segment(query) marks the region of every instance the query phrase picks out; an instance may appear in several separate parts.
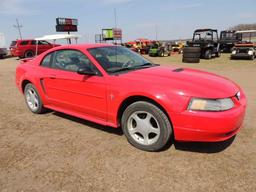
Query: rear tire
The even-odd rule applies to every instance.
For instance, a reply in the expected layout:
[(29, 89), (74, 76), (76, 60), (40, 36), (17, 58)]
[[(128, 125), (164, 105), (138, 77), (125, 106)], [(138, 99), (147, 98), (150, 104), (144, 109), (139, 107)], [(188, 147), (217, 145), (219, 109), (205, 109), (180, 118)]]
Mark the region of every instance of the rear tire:
[(216, 57), (220, 57), (221, 56), (221, 52), (219, 50), (216, 54)]
[(122, 128), (125, 135), (129, 143), (135, 147), (142, 150), (147, 151), (158, 151), (164, 148), (170, 140), (172, 133), (172, 127), (170, 123), (168, 118), (164, 112), (156, 106), (148, 102), (140, 101), (134, 103), (127, 107), (122, 116), (121, 123)]
[(40, 96), (37, 90), (33, 84), (29, 83), (27, 84), (26, 85), (24, 90), (25, 100), (25, 101), (30, 111), (36, 114), (40, 114), (45, 112), (46, 110), (43, 106), (43, 104)]
[(34, 57), (34, 52), (30, 50), (29, 50), (25, 52), (24, 55), (25, 58), (29, 58)]

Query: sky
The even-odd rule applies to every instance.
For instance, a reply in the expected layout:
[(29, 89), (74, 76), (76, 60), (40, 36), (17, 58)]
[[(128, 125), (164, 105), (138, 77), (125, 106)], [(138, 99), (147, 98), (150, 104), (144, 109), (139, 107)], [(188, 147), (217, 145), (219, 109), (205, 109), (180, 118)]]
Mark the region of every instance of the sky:
[(12, 26), (16, 24), (16, 18), (18, 18), (22, 26), (21, 30), (23, 38), (33, 38), (55, 33), (56, 17), (60, 17), (77, 18), (79, 23), (78, 32), (83, 37), (78, 41), (82, 43), (88, 42), (92, 43), (96, 34), (101, 33), (101, 28), (111, 28), (115, 26), (114, 9), (116, 9), (117, 17), (117, 27), (121, 28), (123, 32), (123, 41), (133, 40), (137, 38), (141, 38), (156, 39), (156, 30), (157, 32), (157, 38), (161, 40), (182, 39), (191, 38), (193, 31), (197, 28), (215, 28), (219, 30), (226, 29), (234, 25), (244, 23), (256, 23), (256, 0), (0, 0), (0, 33), (5, 33), (7, 47), (11, 41), (19, 38), (17, 29)]

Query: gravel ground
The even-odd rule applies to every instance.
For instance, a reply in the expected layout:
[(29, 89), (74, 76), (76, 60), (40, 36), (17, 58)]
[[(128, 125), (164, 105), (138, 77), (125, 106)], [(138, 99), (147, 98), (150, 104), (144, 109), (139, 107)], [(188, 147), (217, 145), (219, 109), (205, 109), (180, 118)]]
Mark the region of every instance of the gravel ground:
[(162, 152), (152, 153), (140, 151), (128, 144), (121, 130), (102, 126), (56, 112), (49, 113), (42, 115), (35, 115), (29, 112), (24, 103), (24, 99), (15, 86), (15, 69), (19, 62), (16, 58), (11, 58), (0, 60), (0, 110), (0, 191), (6, 192), (21, 191), (25, 192), (44, 191), (60, 192), (79, 191), (110, 191), (114, 192), (123, 191), (133, 192), (138, 191), (152, 192), (163, 191), (194, 191), (198, 192), (213, 191), (248, 191), (252, 192), (256, 191), (256, 185), (255, 181), (256, 173), (256, 111), (255, 107), (256, 95), (256, 61), (229, 61), (228, 55), (224, 55), (220, 58), (207, 61), (203, 60), (200, 64), (180, 64), (180, 55), (175, 55), (167, 58), (150, 58), (154, 61), (161, 64), (195, 68), (205, 70), (226, 76), (241, 85), (248, 97), (248, 108), (243, 127), (237, 136), (225, 142), (215, 143), (174, 143)]

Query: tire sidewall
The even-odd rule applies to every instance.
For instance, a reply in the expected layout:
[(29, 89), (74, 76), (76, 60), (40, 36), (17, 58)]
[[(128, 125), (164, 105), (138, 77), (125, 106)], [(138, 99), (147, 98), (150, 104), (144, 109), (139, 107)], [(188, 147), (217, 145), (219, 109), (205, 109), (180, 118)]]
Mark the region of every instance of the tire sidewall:
[[(122, 117), (121, 122), (122, 129), (129, 142), (130, 143), (137, 148), (147, 151), (158, 151), (162, 149), (169, 141), (171, 137), (173, 130), (172, 132), (172, 127), (167, 116), (158, 108), (154, 105), (150, 103), (146, 102), (136, 102), (127, 107), (127, 108), (124, 112)], [(160, 134), (158, 139), (154, 144), (148, 145), (143, 145), (135, 141), (128, 131), (127, 123), (130, 116), (137, 111), (144, 111), (148, 112), (154, 116), (157, 120), (159, 124)]]
[[(24, 91), (25, 101), (28, 108), (31, 112), (38, 114), (42, 113), (44, 108), (43, 109), (43, 104), (40, 96), (37, 90), (33, 84), (29, 83), (25, 86), (25, 87)], [(29, 88), (30, 89), (32, 88), (34, 90), (37, 95), (38, 99), (38, 103), (39, 107), (38, 106), (37, 110), (32, 110), (29, 106), (27, 102), (26, 95), (26, 94)]]
[[(25, 58), (30, 58), (34, 56), (34, 52), (30, 50), (29, 50), (25, 52), (24, 55)], [(31, 53), (31, 56), (27, 56), (28, 53)]]
[(211, 53), (212, 55), (212, 51), (209, 49), (205, 51), (205, 59), (211, 59), (212, 58)]

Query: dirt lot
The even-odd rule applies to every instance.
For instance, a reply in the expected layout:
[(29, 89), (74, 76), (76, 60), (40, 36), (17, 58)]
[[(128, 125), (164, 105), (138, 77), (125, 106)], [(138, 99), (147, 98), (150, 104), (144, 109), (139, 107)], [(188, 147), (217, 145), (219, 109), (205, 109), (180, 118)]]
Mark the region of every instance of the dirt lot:
[(240, 84), (247, 94), (248, 100), (248, 108), (246, 117), (243, 127), (235, 139), (220, 143), (175, 143), (164, 151), (157, 153), (150, 153), (141, 151), (134, 148), (128, 143), (120, 130), (104, 127), (82, 120), (54, 112), (42, 115), (34, 115), (26, 108), (23, 97), (16, 88), (14, 83), (15, 69), (19, 62), (14, 58), (0, 60), (0, 143), (0, 191), (8, 192), (19, 191), (29, 192), (40, 191), (66, 192), (73, 191), (143, 191), (147, 192), (160, 191), (195, 191), (199, 192), (212, 191), (256, 191), (256, 110), (255, 106), (256, 96), (256, 61), (229, 61), (228, 55), (224, 55), (220, 58), (209, 61), (203, 61), (199, 64), (181, 64), (179, 55), (166, 58), (152, 58), (156, 63), (201, 69), (226, 76)]

